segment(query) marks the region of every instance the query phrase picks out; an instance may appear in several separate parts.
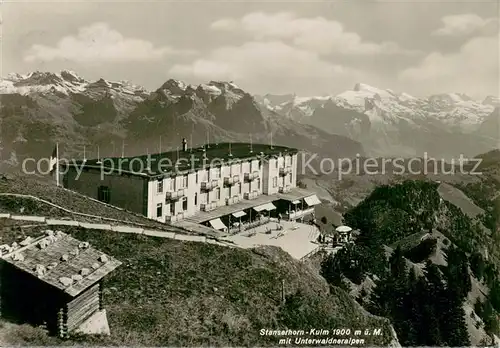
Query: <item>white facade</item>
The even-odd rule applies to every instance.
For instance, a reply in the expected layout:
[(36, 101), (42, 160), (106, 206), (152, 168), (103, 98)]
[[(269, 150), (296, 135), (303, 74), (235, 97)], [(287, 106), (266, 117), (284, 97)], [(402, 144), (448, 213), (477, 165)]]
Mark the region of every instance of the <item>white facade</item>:
[(231, 164), (225, 164), (221, 166), (197, 170), (196, 172), (182, 173), (174, 177), (169, 177), (149, 181), (147, 193), (147, 217), (164, 222), (174, 222), (193, 215), (200, 211), (214, 210), (218, 207), (232, 204), (245, 199), (250, 199), (263, 194), (270, 195), (296, 187), (297, 175), (297, 154), (283, 154), (263, 160), (254, 159), (244, 160), (236, 160)]

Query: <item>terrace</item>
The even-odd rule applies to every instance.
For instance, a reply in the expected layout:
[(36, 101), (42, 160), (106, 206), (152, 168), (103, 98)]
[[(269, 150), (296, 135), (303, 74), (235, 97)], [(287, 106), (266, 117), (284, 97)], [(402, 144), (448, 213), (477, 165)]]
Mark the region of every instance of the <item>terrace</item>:
[(252, 200), (242, 200), (234, 204), (221, 206), (214, 210), (208, 211), (204, 211), (200, 212), (193, 216), (187, 217), (186, 216), (186, 220), (196, 223), (201, 223), (218, 218), (242, 211), (248, 209), (272, 202), (276, 200), (276, 196), (261, 195), (256, 198)]
[(243, 248), (252, 248), (260, 246), (275, 246), (279, 247), (288, 253), (294, 258), (299, 260), (310, 254), (321, 247), (317, 242), (320, 231), (313, 225), (298, 223), (287, 221), (283, 221), (279, 224), (283, 229), (277, 230), (278, 223), (273, 220), (252, 229), (239, 234), (224, 238)]

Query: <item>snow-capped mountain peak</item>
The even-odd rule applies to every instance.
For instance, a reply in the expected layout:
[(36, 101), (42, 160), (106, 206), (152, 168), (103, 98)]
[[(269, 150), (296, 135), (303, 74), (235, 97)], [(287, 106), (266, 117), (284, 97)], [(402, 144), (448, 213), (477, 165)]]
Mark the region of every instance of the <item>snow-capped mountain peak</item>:
[(5, 78), (0, 79), (0, 94), (40, 95), (55, 93), (61, 96), (69, 96), (73, 94), (86, 94), (92, 98), (99, 98), (104, 93), (111, 94), (112, 99), (114, 94), (120, 94), (134, 98), (142, 98), (150, 93), (143, 88), (123, 81), (119, 82), (109, 81), (101, 78), (91, 83), (73, 71), (69, 70), (63, 70), (60, 72), (44, 72), (36, 71), (23, 75), (15, 73), (8, 74)]
[(440, 94), (432, 95), (427, 98), (429, 102), (434, 103), (448, 104), (448, 105), (460, 103), (465, 102), (473, 101), (473, 99), (465, 94), (459, 93), (442, 93), (444, 94)]

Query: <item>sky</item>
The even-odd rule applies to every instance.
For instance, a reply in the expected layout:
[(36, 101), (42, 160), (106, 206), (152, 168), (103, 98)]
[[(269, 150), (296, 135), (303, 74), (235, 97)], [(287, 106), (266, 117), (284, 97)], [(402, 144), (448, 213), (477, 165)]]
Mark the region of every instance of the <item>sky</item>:
[(418, 96), (455, 92), (481, 99), (488, 95), (499, 96), (499, 1), (397, 1), (359, 0), (318, 2), (252, 1), (167, 1), (63, 1), (7, 1), (1, 3), (1, 77), (13, 72), (49, 71), (72, 70), (87, 79), (127, 80), (154, 91), (171, 78), (194, 84), (206, 83), (211, 80), (232, 81), (246, 91), (256, 94), (283, 94), (294, 93), (301, 96), (332, 95), (352, 89), (357, 82)]

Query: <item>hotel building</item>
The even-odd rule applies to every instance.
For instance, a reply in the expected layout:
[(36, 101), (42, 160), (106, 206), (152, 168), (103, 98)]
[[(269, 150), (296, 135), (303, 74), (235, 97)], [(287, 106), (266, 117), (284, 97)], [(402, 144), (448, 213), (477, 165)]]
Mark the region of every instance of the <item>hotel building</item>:
[(189, 148), (183, 138), (182, 147), (177, 151), (131, 157), (94, 159), (61, 165), (62, 180), (65, 187), (102, 201), (143, 215), (152, 219), (181, 226), (186, 223), (193, 223), (205, 225), (217, 230), (230, 231), (246, 229), (273, 215), (289, 220), (302, 219), (314, 211), (314, 205), (321, 203), (315, 194), (297, 187), (297, 149), (259, 144), (235, 143), (210, 144), (196, 148)]

